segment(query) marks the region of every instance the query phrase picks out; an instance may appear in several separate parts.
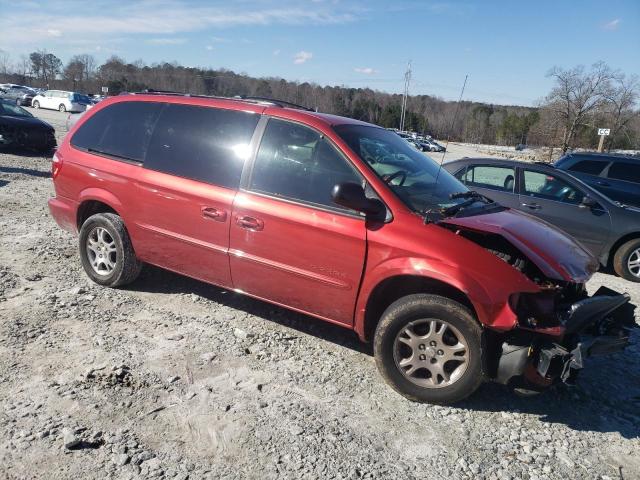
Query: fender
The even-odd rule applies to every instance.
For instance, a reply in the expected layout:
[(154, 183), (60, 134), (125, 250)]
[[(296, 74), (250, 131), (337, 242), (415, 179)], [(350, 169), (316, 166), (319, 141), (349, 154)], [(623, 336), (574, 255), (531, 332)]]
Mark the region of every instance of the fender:
[(468, 297), (475, 310), (478, 319), (481, 324), (499, 330), (508, 330), (514, 327), (517, 320), (508, 303), (510, 293), (526, 291), (534, 292), (539, 290), (537, 286), (531, 282), (525, 277), (514, 270), (514, 281), (505, 283), (510, 288), (488, 290), (484, 287), (482, 282), (462, 270), (459, 266), (447, 264), (437, 259), (431, 259), (416, 257), (397, 257), (383, 262), (366, 272), (356, 305), (356, 311), (354, 329), (362, 339), (365, 334), (365, 317), (367, 301), (374, 290), (381, 282), (393, 277), (405, 275), (418, 276), (439, 281), (448, 285), (460, 291)]

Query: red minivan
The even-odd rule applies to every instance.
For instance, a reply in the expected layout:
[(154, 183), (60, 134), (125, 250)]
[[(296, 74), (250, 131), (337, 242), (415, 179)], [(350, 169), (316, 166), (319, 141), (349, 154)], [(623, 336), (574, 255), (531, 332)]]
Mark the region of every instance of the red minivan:
[(589, 298), (584, 286), (597, 267), (597, 261), (579, 244), (551, 226), (525, 214), (504, 207), (468, 189), (436, 163), (389, 130), (355, 120), (311, 111), (278, 101), (148, 93), (121, 96), (105, 100), (85, 114), (69, 132), (53, 159), (52, 172), (56, 195), (48, 204), (59, 226), (79, 234), (79, 254), (86, 273), (95, 283), (116, 288), (135, 280), (145, 262), (354, 329), (363, 341), (373, 341), (376, 362), (385, 380), (402, 395), (417, 401), (449, 404), (470, 395), (486, 378), (527, 391), (538, 391), (558, 381), (572, 382), (585, 356), (622, 350), (629, 340), (622, 322), (634, 319), (627, 305), (629, 297), (604, 289)]

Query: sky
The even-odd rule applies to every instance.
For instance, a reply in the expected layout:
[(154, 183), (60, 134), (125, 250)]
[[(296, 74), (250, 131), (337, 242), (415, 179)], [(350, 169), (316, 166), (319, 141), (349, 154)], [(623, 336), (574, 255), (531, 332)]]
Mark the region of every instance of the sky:
[(617, 1), (565, 0), (492, 1), (342, 0), (222, 0), (33, 1), (0, 0), (0, 49), (9, 53), (13, 61), (37, 49), (45, 49), (66, 61), (75, 54), (92, 53), (100, 63), (112, 55), (147, 63), (175, 61), (183, 65), (229, 69), (259, 77), (273, 76), (295, 81), (368, 88), (395, 93), (403, 92), (405, 71), (410, 60), (412, 65), (410, 93), (434, 95), (457, 100), (466, 74), (468, 78), (464, 99), (500, 104), (535, 105), (550, 89), (553, 81), (545, 76), (552, 66), (567, 68), (603, 60), (626, 74), (640, 74), (640, 0)]

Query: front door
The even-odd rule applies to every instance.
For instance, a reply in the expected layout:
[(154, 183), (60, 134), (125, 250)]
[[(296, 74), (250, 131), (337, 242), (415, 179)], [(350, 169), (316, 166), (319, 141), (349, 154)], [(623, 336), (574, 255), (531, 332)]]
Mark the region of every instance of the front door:
[(549, 222), (574, 237), (596, 256), (600, 256), (611, 232), (611, 222), (610, 215), (600, 204), (590, 208), (580, 205), (585, 195), (578, 187), (550, 173), (538, 171), (534, 169), (522, 168), (523, 177), (521, 185), (520, 204), (520, 209)]
[(352, 324), (356, 298), (365, 260), (366, 238), (365, 220), (361, 215), (334, 204), (331, 199), (331, 191), (335, 184), (349, 181), (361, 183), (362, 179), (350, 164), (327, 139), (314, 130), (298, 124), (271, 118), (267, 125), (245, 190), (240, 191), (234, 201), (230, 235), (230, 256), (232, 279), (235, 288), (245, 293), (336, 322), (348, 325)]

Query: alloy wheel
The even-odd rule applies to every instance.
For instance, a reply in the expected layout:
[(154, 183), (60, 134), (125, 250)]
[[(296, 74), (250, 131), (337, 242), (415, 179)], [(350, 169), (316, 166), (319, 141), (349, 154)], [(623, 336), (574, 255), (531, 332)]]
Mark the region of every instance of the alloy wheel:
[(640, 278), (640, 247), (632, 252), (629, 256), (627, 264), (628, 270), (636, 277)]
[(394, 359), (396, 366), (406, 379), (419, 386), (429, 388), (440, 388), (452, 385), (463, 375), (467, 368), (469, 359), (469, 350), (467, 341), (457, 329), (446, 321), (435, 319), (421, 319), (408, 323), (398, 334), (394, 342)]
[(86, 252), (91, 266), (95, 273), (99, 275), (106, 276), (111, 274), (115, 268), (117, 260), (117, 247), (114, 239), (104, 227), (96, 227), (87, 235), (86, 248)]

